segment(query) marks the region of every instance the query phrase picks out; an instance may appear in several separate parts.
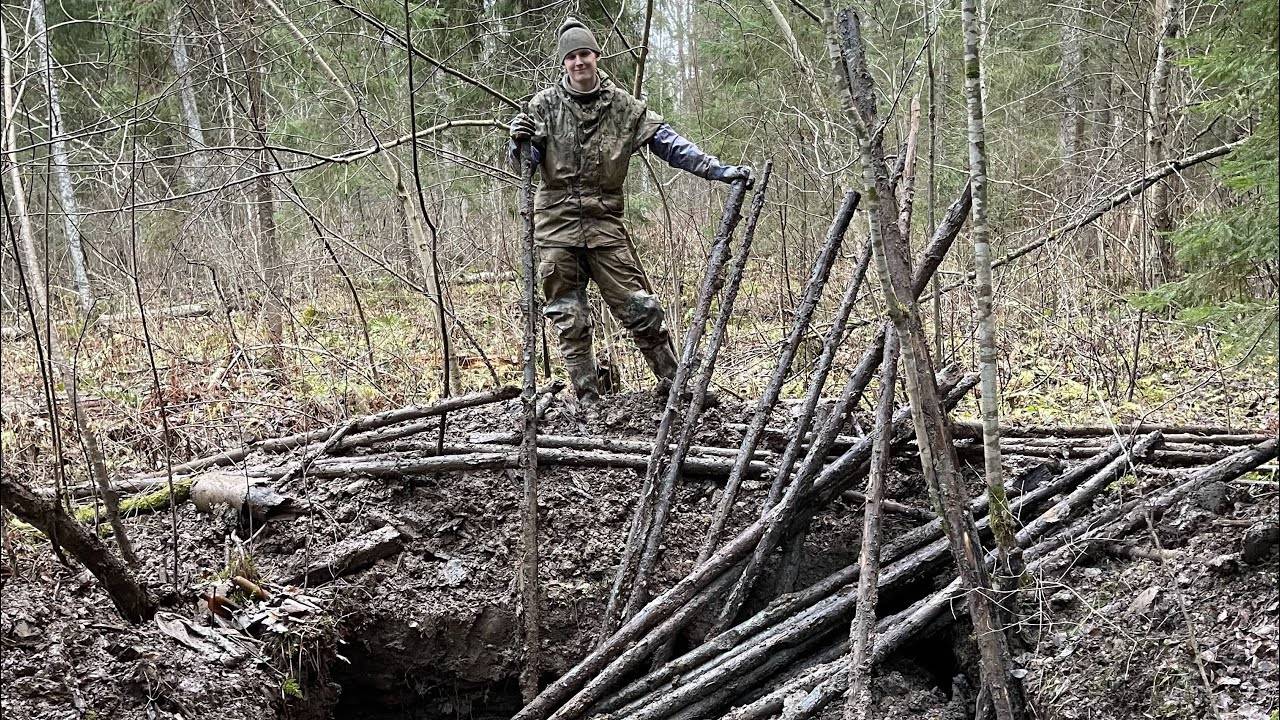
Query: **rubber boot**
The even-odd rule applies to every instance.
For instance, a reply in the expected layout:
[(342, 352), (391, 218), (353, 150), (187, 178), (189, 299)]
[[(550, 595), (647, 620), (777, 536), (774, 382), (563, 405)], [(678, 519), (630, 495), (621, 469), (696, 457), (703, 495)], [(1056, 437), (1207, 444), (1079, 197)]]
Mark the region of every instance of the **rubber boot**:
[(600, 402), (600, 396), (598, 374), (598, 370), (593, 360), (579, 363), (568, 364), (566, 368), (578, 402), (581, 407), (585, 409), (597, 406)]
[(665, 399), (677, 371), (677, 361), (669, 343), (663, 343), (652, 346), (639, 348), (652, 373), (658, 381), (654, 393), (661, 399)]

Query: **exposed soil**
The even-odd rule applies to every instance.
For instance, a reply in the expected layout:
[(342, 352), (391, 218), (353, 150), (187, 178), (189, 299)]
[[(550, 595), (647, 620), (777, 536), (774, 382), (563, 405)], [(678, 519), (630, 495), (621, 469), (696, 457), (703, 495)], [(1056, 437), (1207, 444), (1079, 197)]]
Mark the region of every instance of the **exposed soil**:
[[(405, 535), (403, 552), (324, 586), (294, 590), (319, 609), (288, 615), (277, 632), (259, 630), (242, 657), (216, 656), (185, 646), (151, 623), (132, 628), (121, 621), (91, 575), (58, 563), (38, 534), (13, 534), (13, 568), (0, 589), (1, 698), (7, 718), (337, 718), (368, 720), (412, 718), (508, 718), (518, 707), (519, 631), (515, 569), (519, 557), (520, 478), (498, 470), (444, 474), (421, 488), (370, 478), (310, 482), (299, 491), (317, 510), (297, 519), (271, 522), (247, 545), (235, 540), (225, 519), (180, 508), (178, 541), (185, 587), (212, 588), (225, 579), (228, 563), (269, 583), (289, 576), (342, 540), (391, 524)], [(1253, 564), (1219, 556), (1239, 552), (1240, 536), (1252, 525), (1277, 526), (1276, 485), (1269, 482), (1227, 486), (1229, 504), (1201, 510), (1195, 498), (1167, 515), (1157, 527), (1163, 547), (1185, 554), (1166, 563), (1112, 557), (1084, 558), (1061, 578), (1037, 578), (1038, 613), (1031, 618), (1034, 647), (1021, 658), (1030, 688), (1046, 718), (1207, 718), (1210, 701), (1228, 718), (1266, 718), (1277, 709), (1277, 560), (1273, 546)], [(568, 669), (592, 644), (641, 479), (639, 471), (546, 468), (540, 474), (546, 680)], [(882, 669), (876, 684), (881, 717), (970, 718), (975, 681), (970, 677), (963, 621), (913, 645)], [(666, 588), (690, 568), (713, 507), (714, 482), (691, 478), (682, 484), (655, 584)], [(862, 516), (841, 500), (814, 521), (801, 581), (812, 580), (855, 559)], [(563, 405), (553, 406), (543, 431), (650, 439), (660, 406), (645, 394), (610, 398), (600, 422), (583, 429)], [(172, 562), (169, 515), (159, 512), (127, 520), (145, 563), (141, 574), (160, 587)], [(450, 415), (451, 432), (485, 432), (518, 427), (518, 402)], [(742, 421), (748, 410), (728, 402), (705, 416), (700, 444), (736, 445), (725, 423)], [(890, 497), (917, 506), (927, 505), (920, 482), (904, 463), (890, 483)], [(192, 593), (165, 609), (198, 625), (217, 627), (207, 605)], [(765, 490), (762, 481), (748, 481), (732, 523), (738, 528), (755, 515)], [(1198, 652), (1213, 691), (1206, 690), (1190, 648), (1183, 604), (1193, 619)], [(915, 522), (888, 514), (885, 531), (890, 538)], [(239, 591), (228, 595), (250, 612), (256, 603)]]

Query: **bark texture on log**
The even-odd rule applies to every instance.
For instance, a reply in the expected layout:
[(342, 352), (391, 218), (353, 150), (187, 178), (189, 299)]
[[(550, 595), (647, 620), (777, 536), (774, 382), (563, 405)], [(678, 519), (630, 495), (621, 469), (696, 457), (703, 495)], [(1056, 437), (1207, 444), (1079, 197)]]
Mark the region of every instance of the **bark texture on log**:
[(130, 569), (114, 555), (96, 534), (76, 521), (51, 502), (36, 495), (29, 487), (5, 474), (0, 474), (0, 503), (18, 517), (34, 526), (86, 567), (101, 584), (122, 617), (131, 622), (138, 623), (152, 618), (157, 610), (157, 603), (148, 590), (140, 584)]
[(880, 139), (871, 129), (878, 127), (875, 92), (866, 64), (859, 16), (850, 10), (840, 13), (839, 24), (852, 103), (851, 114), (862, 157), (864, 185), (869, 196), (867, 211), (888, 313), (902, 340), (903, 367), (925, 479), (943, 522), (966, 590), (970, 592), (970, 612), (978, 645), (983, 681), (991, 696), (999, 720), (1017, 720), (1027, 715), (1020, 680), (1011, 675), (1012, 663), (997, 609), (986, 593), (991, 587), (978, 534), (961, 488), (955, 451), (932, 373), (928, 347), (914, 298), (912, 275), (896, 222), (895, 199), (891, 188)]
[(367, 533), (349, 538), (340, 542), (328, 551), (325, 556), (315, 561), (285, 580), (284, 584), (301, 586), (316, 585), (331, 581), (349, 572), (365, 568), (379, 560), (397, 554), (402, 548), (401, 532), (394, 527), (387, 525)]
[(714, 295), (721, 285), (723, 268), (728, 258), (732, 235), (741, 217), (740, 211), (747, 192), (746, 182), (741, 181), (733, 183), (727, 197), (708, 261), (708, 268), (702, 279), (692, 321), (686, 330), (684, 346), (655, 436), (655, 447), (647, 466), (645, 476), (604, 614), (601, 619), (599, 635), (602, 643), (624, 621), (622, 617), (629, 588), (651, 526), (659, 489), (659, 476), (666, 453), (667, 442), (678, 418), (679, 406), (697, 361), (697, 353), (706, 325)]

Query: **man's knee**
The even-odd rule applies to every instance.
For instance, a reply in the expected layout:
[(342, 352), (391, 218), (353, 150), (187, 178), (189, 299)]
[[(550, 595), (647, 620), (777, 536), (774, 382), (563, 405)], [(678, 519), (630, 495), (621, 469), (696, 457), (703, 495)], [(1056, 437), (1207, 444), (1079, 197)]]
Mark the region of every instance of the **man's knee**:
[(639, 338), (658, 335), (662, 332), (665, 314), (657, 297), (647, 292), (636, 292), (629, 295), (622, 304), (620, 321), (631, 332)]
[(583, 301), (576, 297), (564, 297), (550, 301), (545, 305), (543, 314), (556, 328), (560, 338), (568, 340), (573, 339), (589, 339), (591, 332), (591, 319), (589, 309)]

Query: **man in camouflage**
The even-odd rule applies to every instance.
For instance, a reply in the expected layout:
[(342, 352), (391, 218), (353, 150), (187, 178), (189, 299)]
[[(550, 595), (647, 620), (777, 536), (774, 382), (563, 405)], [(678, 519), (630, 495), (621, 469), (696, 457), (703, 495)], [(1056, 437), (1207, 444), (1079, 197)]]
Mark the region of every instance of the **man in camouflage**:
[(554, 323), (566, 368), (580, 403), (587, 407), (599, 402), (598, 372), (592, 346), (592, 321), (586, 297), (588, 282), (594, 281), (613, 315), (628, 330), (661, 387), (675, 376), (677, 361), (659, 300), (645, 289), (644, 275), (633, 252), (623, 220), (623, 187), (632, 154), (645, 146), (672, 166), (710, 180), (751, 182), (750, 167), (725, 165), (679, 135), (641, 100), (620, 89), (598, 69), (599, 46), (590, 30), (570, 17), (557, 32), (557, 53), (565, 72), (560, 82), (537, 93), (511, 124), (509, 154), (514, 163), (522, 143), (528, 143), (541, 177), (535, 200), (534, 232), (538, 255), (538, 274), (545, 302), (544, 315)]

